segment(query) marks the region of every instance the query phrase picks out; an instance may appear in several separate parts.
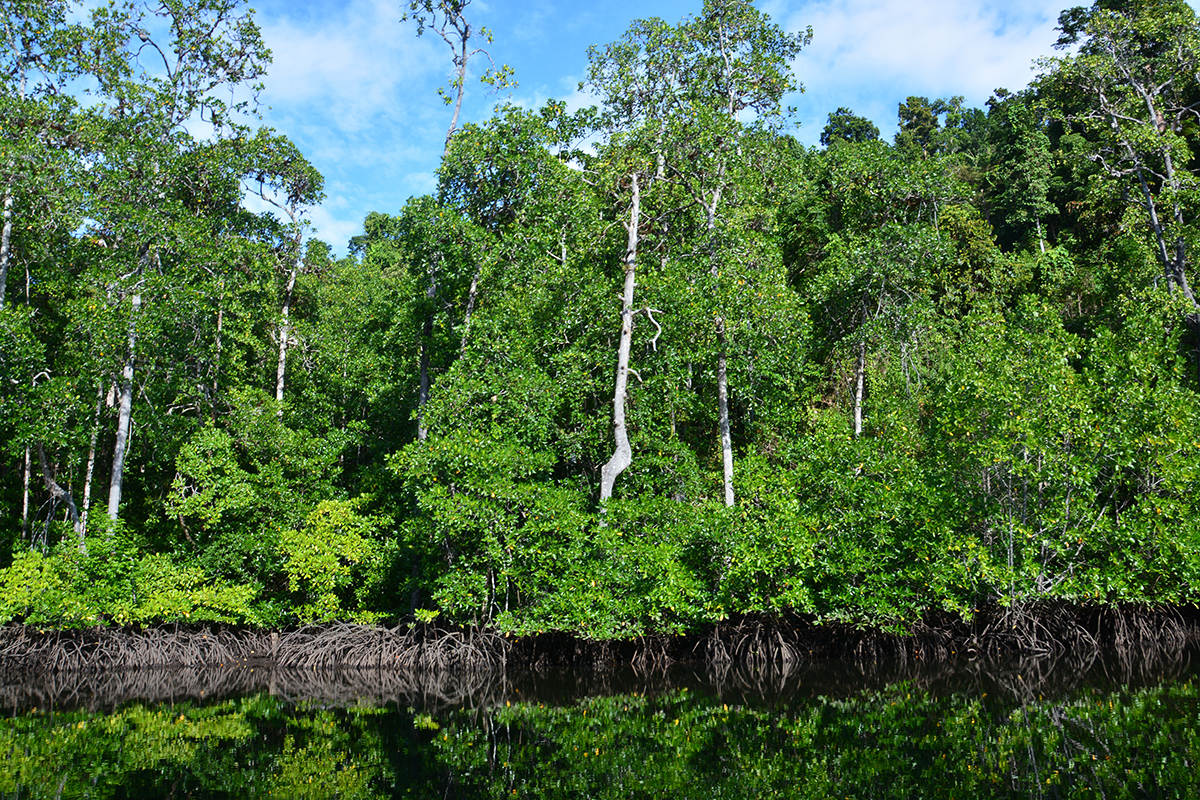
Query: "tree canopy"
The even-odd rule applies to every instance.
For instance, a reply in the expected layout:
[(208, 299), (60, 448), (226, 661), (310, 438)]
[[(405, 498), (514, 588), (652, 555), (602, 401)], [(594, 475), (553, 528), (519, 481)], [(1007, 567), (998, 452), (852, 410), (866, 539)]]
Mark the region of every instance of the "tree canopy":
[[(258, 126), (253, 103), (270, 59), (252, 12), (239, 0), (128, 1), (84, 12), (71, 3), (4, 2), (0, 75), (0, 514), (0, 618), (54, 627), (198, 620), (274, 625), (333, 619), (438, 619), (518, 634), (555, 630), (597, 639), (692, 631), (739, 614), (789, 614), (904, 631), (934, 613), (954, 618), (1041, 603), (1169, 605), (1200, 602), (1200, 313), (1191, 287), (1200, 138), (1200, 25), (1186, 2), (1150, 0), (1067, 9), (1059, 19), (1063, 52), (1042, 60), (1033, 84), (970, 109), (961, 96), (898, 100), (895, 140), (846, 107), (830, 112), (817, 150), (789, 136), (793, 65), (813, 32), (788, 32), (748, 0), (708, 0), (682, 20), (637, 19), (617, 41), (591, 47), (586, 82), (600, 104), (573, 113), (559, 100), (534, 110), (504, 104), (480, 123), (451, 121), (434, 191), (369, 215), (343, 258), (311, 235), (307, 221), (323, 201), (324, 179), (286, 134)], [(454, 106), (488, 33), (469, 24), (467, 3), (409, 3), (406, 17), (452, 46)]]

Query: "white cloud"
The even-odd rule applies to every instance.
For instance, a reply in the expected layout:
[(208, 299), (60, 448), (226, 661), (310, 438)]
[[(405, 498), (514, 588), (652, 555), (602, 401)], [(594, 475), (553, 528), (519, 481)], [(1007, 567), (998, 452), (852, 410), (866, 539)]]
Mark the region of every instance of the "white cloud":
[(312, 223), (313, 237), (324, 241), (332, 247), (336, 253), (342, 253), (351, 237), (360, 234), (362, 227), (361, 219), (351, 221), (334, 213), (325, 205), (312, 210), (310, 217)]
[(895, 126), (896, 105), (910, 95), (942, 96), (965, 95), (968, 105), (981, 106), (996, 88), (1021, 89), (1033, 78), (1033, 60), (1052, 53), (1058, 9), (1032, 0), (981, 3), (968, 0), (923, 0), (901, 3), (891, 0), (846, 0), (842, 2), (815, 2), (773, 9), (776, 20), (794, 32), (810, 24), (814, 30), (813, 42), (795, 62), (796, 75), (807, 87), (806, 95), (794, 103), (802, 108), (802, 139), (814, 143), (828, 113), (843, 105), (873, 119), (885, 131)]
[(424, 192), (430, 182), (413, 174), (428, 173), (430, 159), (439, 154), (450, 114), (437, 97), (436, 86), (444, 84), (451, 60), (445, 44), (433, 34), (417, 37), (415, 24), (401, 22), (402, 4), (392, 0), (352, 0), (342, 3), (296, 0), (263, 0), (257, 19), (274, 58), (261, 95), (263, 122), (294, 140), (308, 159), (326, 177), (327, 200), (311, 214), (314, 233), (341, 252), (370, 210), (395, 213), (413, 191)]
[(341, 130), (358, 131), (380, 117), (404, 116), (405, 105), (398, 100), (409, 90), (420, 87), (443, 66), (442, 43), (428, 36), (419, 38), (401, 25), (398, 4), (384, 0), (357, 0), (344, 4), (330, 4), (328, 15), (289, 16), (286, 9), (262, 22), (263, 35), (273, 52), (273, 64), (263, 98), (266, 103), (287, 108), (312, 106), (321, 111), (325, 123)]

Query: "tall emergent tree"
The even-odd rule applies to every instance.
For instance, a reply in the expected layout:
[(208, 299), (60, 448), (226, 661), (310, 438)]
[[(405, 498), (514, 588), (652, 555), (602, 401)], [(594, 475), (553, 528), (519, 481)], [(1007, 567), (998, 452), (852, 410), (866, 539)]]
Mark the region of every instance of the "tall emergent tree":
[[(1098, 0), (1091, 8), (1075, 7), (1060, 14), (1058, 47), (1080, 46), (1076, 54), (1043, 61), (1042, 88), (1063, 101), (1062, 113), (1070, 122), (1081, 126), (1096, 143), (1091, 158), (1113, 177), (1132, 180), (1153, 234), (1155, 248), (1167, 285), (1200, 313), (1200, 306), (1187, 279), (1187, 237), (1184, 229), (1198, 189), (1192, 148), (1200, 115), (1200, 30), (1194, 10), (1184, 0), (1133, 0), (1124, 4)], [(1087, 100), (1081, 109), (1076, 105), (1080, 96)]]
[[(686, 25), (688, 37), (697, 45), (697, 69), (688, 72), (689, 116), (700, 125), (690, 138), (700, 144), (699, 153), (672, 153), (671, 170), (704, 210), (706, 247), (709, 251), (709, 275), (713, 278), (716, 310), (718, 419), (723, 469), (723, 493), (725, 505), (734, 506), (732, 439), (730, 429), (727, 352), (728, 325), (723, 307), (720, 278), (722, 269), (733, 261), (733, 254), (721, 246), (717, 230), (718, 208), (723, 196), (728, 200), (738, 182), (758, 177), (744, 168), (750, 164), (743, 146), (746, 123), (742, 118), (747, 112), (754, 116), (750, 124), (757, 129), (776, 130), (784, 117), (783, 96), (790, 91), (804, 91), (791, 74), (791, 61), (811, 41), (812, 29), (790, 35), (745, 0), (706, 0), (700, 17)], [(684, 122), (688, 129), (696, 122)]]
[(677, 111), (684, 67), (677, 55), (688, 45), (677, 31), (658, 18), (635, 21), (618, 42), (589, 49), (589, 85), (602, 96), (605, 108), (604, 123), (611, 141), (606, 160), (611, 162), (612, 179), (620, 193), (628, 193), (628, 220), (622, 222), (627, 238), (622, 264), (621, 329), (617, 350), (617, 364), (613, 399), (614, 453), (601, 470), (600, 502), (610, 499), (616, 479), (633, 462), (626, 424), (626, 404), (634, 317), (639, 312), (634, 309), (638, 253), (642, 237), (644, 192), (664, 177), (665, 157), (663, 138), (669, 116)]
[(401, 21), (413, 20), (417, 23), (419, 37), (427, 30), (433, 31), (451, 49), (454, 72), (449, 84), (453, 97), (442, 87), (438, 91), (447, 105), (453, 105), (452, 117), (446, 135), (444, 153), (448, 149), (457, 127), (466, 87), (466, 81), (469, 63), (475, 56), (482, 56), (488, 60), (489, 66), (480, 76), (481, 82), (494, 88), (515, 87), (512, 68), (508, 65), (496, 66), (488, 50), (482, 46), (475, 46), (474, 42), (492, 44), (492, 32), (486, 27), (473, 27), (464, 13), (472, 0), (409, 0)]
[(858, 143), (880, 139), (880, 132), (877, 126), (868, 119), (854, 114), (849, 108), (839, 107), (835, 112), (831, 112), (828, 116), (828, 122), (821, 134), (819, 142), (825, 148), (838, 141), (845, 141)]
[[(70, 3), (6, 0), (0, 4), (0, 188), (2, 192), (0, 224), (0, 312), (5, 308), (12, 269), (18, 263), (26, 266), (61, 242), (61, 238), (79, 225), (79, 215), (67, 210), (75, 185), (71, 177), (72, 152), (81, 146), (74, 99), (65, 90), (65, 85), (81, 72), (76, 47), (83, 36), (81, 26), (68, 21)], [(22, 479), (22, 529), (27, 531), (30, 520), (30, 479), (34, 466), (34, 453), (53, 507), (64, 501), (79, 525), (71, 490), (58, 482), (54, 465), (47, 463), (42, 437), (31, 432), (28, 395), (17, 402), (8, 423), (27, 430), (20, 447), (23, 452)], [(28, 364), (22, 375), (11, 374), (7, 380), (31, 392), (45, 371)], [(1, 347), (13, 364), (23, 360), (17, 342), (11, 339)], [(32, 317), (12, 315), (9, 319), (28, 335)], [(30, 281), (25, 281), (27, 303)]]
[(1032, 226), (1036, 233), (1040, 252), (1045, 253), (1046, 249), (1042, 220), (1056, 209), (1049, 199), (1053, 170), (1053, 160), (1044, 121), (1039, 119), (1029, 99), (1021, 94), (1013, 95), (999, 88), (994, 98), (989, 101), (992, 138), (995, 149), (995, 161), (985, 179), (994, 200), (996, 215), (995, 227), (1002, 231), (1027, 230)]
[[(65, 92), (64, 84), (79, 73), (80, 67), (73, 51), (82, 34), (79, 26), (68, 22), (69, 2), (29, 2), (25, 0), (4, 0), (0, 5), (0, 148), (0, 184), (3, 188), (2, 219), (0, 226), (0, 308), (4, 307), (9, 270), (13, 260), (13, 223), (15, 199), (21, 194), (32, 203), (40, 196), (48, 199), (59, 193), (53, 188), (62, 184), (63, 160), (55, 156), (72, 140), (73, 129), (69, 121), (76, 103)], [(32, 219), (31, 210), (23, 209), (25, 219)], [(42, 201), (43, 208), (53, 202)]]
[[(654, 171), (631, 171), (627, 179), (631, 200), (622, 313), (622, 326), (614, 402), (616, 452), (602, 474), (601, 500), (611, 495), (612, 482), (632, 461), (624, 425), (624, 392), (628, 369), (628, 347), (632, 329), (634, 280), (642, 181), (667, 178), (704, 214), (700, 250), (707, 254), (706, 270), (716, 281), (726, 254), (720, 253), (718, 222), (722, 206), (739, 180), (746, 179), (747, 158), (742, 143), (748, 128), (773, 129), (785, 115), (782, 100), (786, 93), (799, 89), (791, 73), (790, 62), (811, 39), (811, 29), (789, 35), (746, 0), (707, 0), (699, 17), (689, 17), (674, 28), (657, 19), (636, 21), (618, 43), (590, 50), (589, 81), (604, 100), (610, 131), (640, 134), (654, 165)], [(726, 324), (719, 299), (714, 297), (714, 327), (717, 337), (718, 411), (726, 505), (734, 504), (732, 443), (728, 408)]]
[[(480, 55), (488, 60), (489, 66), (480, 76), (481, 82), (494, 88), (515, 87), (512, 68), (505, 64), (497, 68), (488, 50), (472, 43), (481, 40), (486, 44), (492, 43), (492, 32), (483, 25), (475, 29), (466, 17), (465, 11), (471, 0), (410, 0), (401, 21), (414, 20), (417, 24), (417, 32), (420, 37), (428, 30), (435, 32), (451, 50), (454, 73), (450, 81), (453, 99), (442, 86), (438, 91), (448, 105), (454, 105), (444, 144), (443, 158), (449, 153), (450, 145), (456, 131), (466, 88), (466, 79), (470, 60)], [(422, 332), (419, 359), (420, 382), (417, 413), (417, 440), (423, 440), (429, 435), (424, 413), (429, 400), (430, 382), (430, 351), (434, 321), (431, 313), (425, 319)], [(438, 295), (437, 261), (428, 263), (429, 275), (426, 297), (431, 305)]]
[(304, 214), (323, 199), (323, 178), (291, 142), (285, 138), (262, 129), (250, 149), (252, 159), (247, 165), (252, 190), (264, 201), (285, 215), (288, 220), (279, 231), (279, 240), (275, 248), (278, 272), (284, 277), (278, 331), (278, 352), (275, 387), (276, 413), (282, 418), (288, 349), (294, 340), (291, 310), (295, 297), (296, 282), (303, 265), (302, 245), (307, 221)]

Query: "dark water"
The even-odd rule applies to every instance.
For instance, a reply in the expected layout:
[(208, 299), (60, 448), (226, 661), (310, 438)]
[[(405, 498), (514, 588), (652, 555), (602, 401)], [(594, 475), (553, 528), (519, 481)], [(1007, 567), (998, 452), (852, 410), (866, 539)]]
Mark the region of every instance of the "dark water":
[(747, 798), (1200, 797), (1200, 684), (1195, 653), (1151, 659), (1103, 658), (900, 666), (819, 662), (784, 671), (688, 669), (449, 675), (360, 672), (330, 675), (264, 670), (107, 673), (0, 685), (0, 797), (46, 798), (388, 798), (392, 797)]

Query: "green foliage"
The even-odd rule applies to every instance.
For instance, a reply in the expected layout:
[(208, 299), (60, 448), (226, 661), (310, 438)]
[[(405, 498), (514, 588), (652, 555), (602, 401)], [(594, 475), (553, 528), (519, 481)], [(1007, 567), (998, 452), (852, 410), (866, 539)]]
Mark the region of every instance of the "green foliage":
[(208, 571), (236, 582), (259, 583), (275, 593), (284, 588), (281, 540), (284, 531), (300, 525), (316, 505), (332, 495), (336, 464), (341, 448), (340, 434), (332, 431), (327, 439), (287, 427), (275, 412), (275, 404), (262, 393), (248, 392), (236, 398), (237, 404), (220, 428), (212, 423), (197, 431), (178, 453), (175, 476), (165, 508), (182, 526), (190, 547), (199, 550), (199, 563)]
[(987, 173), (985, 181), (1001, 234), (1007, 242), (1014, 243), (1023, 240), (1044, 249), (1043, 220), (1055, 213), (1056, 207), (1049, 201), (1054, 166), (1050, 140), (1043, 120), (1038, 117), (1025, 96), (998, 92), (999, 97), (990, 101), (989, 122), (992, 140), (996, 149), (995, 163)]
[[(376, 712), (367, 708), (348, 712), (314, 708), (285, 708), (278, 699), (266, 695), (198, 706), (185, 702), (159, 706), (136, 704), (103, 716), (81, 712), (31, 713), (0, 730), (0, 745), (22, 753), (0, 777), (0, 791), (35, 797), (149, 797), (177, 791), (203, 796), (231, 794), (241, 797), (346, 798), (383, 798), (378, 787), (388, 769)], [(259, 743), (272, 742), (265, 750)]]
[(709, 616), (713, 610), (694, 571), (695, 562), (707, 563), (702, 549), (712, 524), (719, 524), (720, 506), (708, 504), (704, 520), (697, 519), (694, 506), (657, 498), (650, 500), (614, 500), (606, 505), (600, 525), (593, 521), (560, 548), (556, 559), (557, 573), (548, 574), (551, 590), (523, 615), (502, 620), (517, 633), (526, 634), (547, 630), (567, 631), (595, 639), (627, 639), (655, 632), (682, 633)]
[(369, 498), (361, 497), (351, 501), (322, 501), (308, 516), (300, 528), (282, 531), (280, 544), (284, 558), (283, 569), (288, 577), (290, 592), (299, 593), (304, 600), (293, 610), (301, 622), (324, 621), (342, 618), (353, 606), (344, 609), (339, 595), (352, 584), (357, 590), (357, 601), (370, 595), (370, 579), (381, 572), (380, 561), (382, 554), (376, 537), (379, 529), (384, 523), (384, 518), (361, 515), (358, 510)]
[[(553, 573), (557, 551), (581, 528), (582, 517), (572, 494), (539, 479), (553, 461), (548, 455), (488, 438), (478, 432), (464, 431), (412, 444), (389, 462), (411, 496), (417, 512), (408, 522), (408, 537), (415, 556), (427, 554), (426, 568), (437, 571), (423, 577), (437, 588), (433, 595), (440, 609), (453, 621), (488, 620), (528, 597), (536, 597)], [(542, 552), (543, 547), (554, 547), (552, 552)]]
[(252, 605), (256, 594), (253, 588), (214, 580), (195, 566), (178, 564), (165, 554), (138, 555), (136, 547), (121, 533), (88, 540), (88, 555), (81, 555), (72, 545), (45, 555), (33, 549), (16, 554), (10, 567), (0, 571), (0, 623), (19, 621), (32, 625), (59, 628), (91, 627), (107, 623), (122, 625), (173, 622), (213, 622), (242, 623), (258, 621)]
[(977, 109), (963, 109), (962, 104), (964, 98), (960, 96), (932, 101), (925, 97), (910, 96), (898, 107), (899, 129), (895, 141), (896, 150), (907, 159), (926, 159), (936, 155), (948, 155), (976, 151), (982, 135), (985, 120), (983, 112)]
[(828, 122), (820, 135), (820, 144), (824, 147), (828, 147), (837, 142), (851, 142), (858, 143), (880, 139), (879, 129), (870, 120), (856, 115), (849, 109), (842, 107), (828, 115)]

